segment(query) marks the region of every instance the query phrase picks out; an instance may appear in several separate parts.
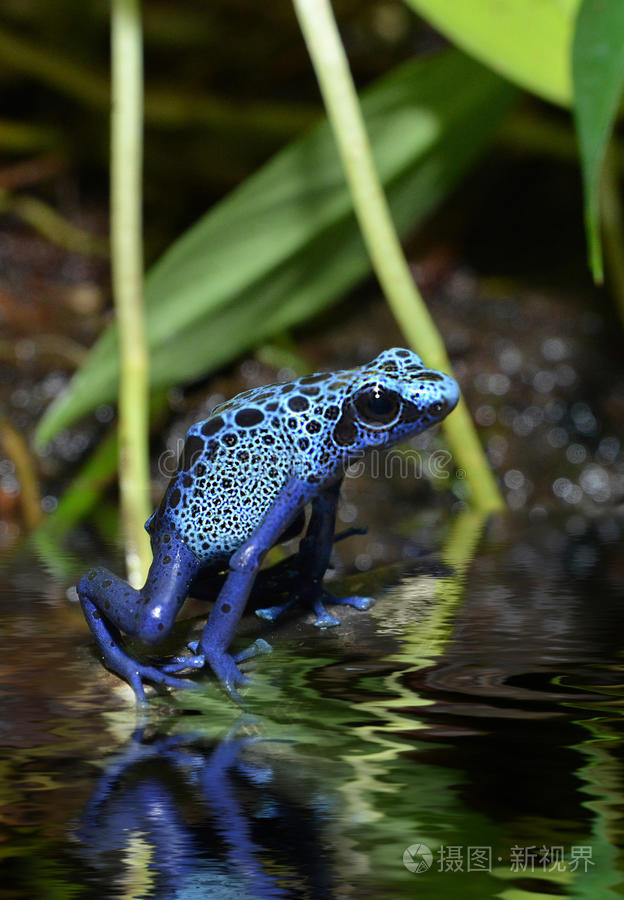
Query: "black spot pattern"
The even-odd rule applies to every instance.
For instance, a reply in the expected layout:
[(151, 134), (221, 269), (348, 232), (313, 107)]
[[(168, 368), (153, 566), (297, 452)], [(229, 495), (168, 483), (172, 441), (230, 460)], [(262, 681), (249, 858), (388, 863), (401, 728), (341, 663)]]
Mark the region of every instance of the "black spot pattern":
[(235, 417), (235, 421), (237, 425), (245, 428), (249, 428), (262, 422), (264, 418), (264, 414), (260, 409), (250, 408), (243, 409), (236, 413)]
[(444, 380), (444, 376), (439, 373), (430, 371), (424, 371), (419, 374), (418, 379), (425, 382), (439, 382)]
[(221, 416), (217, 416), (216, 418), (208, 420), (205, 424), (203, 424), (201, 429), (201, 433), (206, 436), (210, 436), (215, 434), (222, 428), (224, 424), (224, 420)]
[[(214, 408), (209, 418), (192, 426), (188, 433), (178, 471), (173, 478), (157, 513), (147, 523), (154, 541), (164, 528), (175, 529), (187, 545), (205, 564), (217, 560), (223, 562), (253, 534), (289, 478), (295, 475), (318, 491), (334, 481), (353, 452), (377, 446), (389, 446), (439, 420), (456, 403), (456, 388), (445, 375), (427, 370), (420, 359), (408, 350), (387, 350), (367, 365), (335, 373), (310, 375), (287, 384), (277, 384), (251, 389)], [(358, 411), (355, 399), (365, 386), (378, 385), (401, 396), (399, 421), (374, 429)]]
[(181, 459), (179, 463), (179, 469), (188, 471), (199, 459), (205, 450), (205, 443), (198, 435), (190, 435), (187, 439), (185, 443)]
[(298, 394), (288, 400), (288, 407), (293, 411), (297, 412), (301, 412), (309, 408), (309, 402), (305, 396)]
[(358, 435), (358, 430), (350, 413), (345, 412), (335, 426), (333, 433), (334, 440), (339, 447), (345, 447), (355, 443)]

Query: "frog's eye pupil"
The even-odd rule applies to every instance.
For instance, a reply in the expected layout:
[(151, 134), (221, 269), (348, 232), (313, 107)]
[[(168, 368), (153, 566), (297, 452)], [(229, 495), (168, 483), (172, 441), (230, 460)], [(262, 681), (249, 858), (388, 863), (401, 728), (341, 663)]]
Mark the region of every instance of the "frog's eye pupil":
[(444, 407), (444, 403), (441, 401), (437, 401), (431, 406), (432, 411), (436, 414), (442, 411)]
[(378, 394), (373, 394), (368, 403), (368, 411), (375, 417), (385, 417), (393, 408), (393, 404), (386, 392)]
[(378, 426), (390, 423), (396, 419), (400, 406), (400, 396), (395, 392), (376, 385), (360, 391), (355, 398), (355, 406), (359, 417), (362, 422), (369, 425)]

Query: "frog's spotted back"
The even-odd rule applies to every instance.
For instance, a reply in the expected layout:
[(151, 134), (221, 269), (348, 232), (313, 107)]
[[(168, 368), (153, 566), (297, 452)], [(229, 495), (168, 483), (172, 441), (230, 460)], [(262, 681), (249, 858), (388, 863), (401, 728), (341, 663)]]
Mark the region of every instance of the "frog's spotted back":
[(349, 458), (371, 448), (389, 446), (440, 421), (456, 405), (459, 395), (456, 383), (449, 376), (426, 369), (419, 357), (407, 349), (386, 350), (367, 365), (337, 372), (312, 374), (284, 384), (276, 384), (249, 390), (216, 407), (208, 419), (197, 423), (189, 430), (177, 473), (168, 489), (157, 515), (170, 520), (196, 554), (206, 560), (229, 554), (253, 532), (285, 483), (294, 473), (312, 487), (328, 485), (340, 478)]

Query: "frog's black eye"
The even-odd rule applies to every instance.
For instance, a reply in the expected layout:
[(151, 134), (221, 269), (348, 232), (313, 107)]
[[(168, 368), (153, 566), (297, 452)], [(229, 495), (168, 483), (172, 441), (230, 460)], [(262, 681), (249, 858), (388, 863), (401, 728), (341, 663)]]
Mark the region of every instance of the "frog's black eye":
[(358, 392), (354, 398), (354, 404), (357, 411), (358, 417), (363, 424), (375, 427), (379, 427), (388, 425), (395, 421), (400, 411), (401, 399), (399, 394), (391, 390), (386, 389), (378, 385), (370, 385)]
[(436, 401), (431, 405), (430, 410), (436, 415), (440, 413), (445, 409), (446, 405), (443, 401)]

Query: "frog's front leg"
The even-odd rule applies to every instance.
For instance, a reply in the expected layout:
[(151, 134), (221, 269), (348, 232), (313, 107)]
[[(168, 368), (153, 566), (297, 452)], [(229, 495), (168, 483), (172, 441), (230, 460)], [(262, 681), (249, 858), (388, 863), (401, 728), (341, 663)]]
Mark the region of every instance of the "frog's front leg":
[(194, 686), (192, 682), (175, 678), (163, 670), (140, 663), (122, 650), (120, 632), (150, 644), (156, 644), (165, 639), (170, 632), (177, 614), (185, 600), (191, 583), (199, 570), (199, 561), (173, 530), (164, 530), (153, 538), (152, 547), (154, 556), (144, 587), (136, 591), (120, 578), (104, 568), (93, 569), (80, 580), (77, 589), (84, 614), (91, 630), (97, 641), (107, 667), (130, 683), (140, 704), (145, 702), (143, 680), (174, 687)]
[(228, 575), (214, 605), (197, 646), (195, 656), (177, 660), (163, 669), (168, 672), (180, 671), (184, 668), (196, 668), (207, 662), (219, 678), (230, 695), (239, 700), (236, 685), (248, 683), (249, 679), (238, 669), (237, 662), (268, 651), (271, 647), (261, 638), (235, 658), (227, 652), (246, 604), (255, 578), (268, 551), (309, 500), (310, 486), (293, 477), (282, 489), (253, 534), (230, 558)]
[(263, 618), (273, 621), (283, 612), (297, 602), (305, 602), (312, 606), (317, 616), (314, 624), (319, 627), (328, 627), (340, 624), (340, 620), (326, 611), (325, 603), (332, 605), (349, 605), (361, 610), (368, 609), (373, 602), (372, 598), (354, 596), (341, 598), (331, 594), (323, 588), (322, 581), (329, 562), (334, 536), (337, 503), (341, 485), (340, 481), (318, 494), (312, 505), (312, 512), (306, 534), (299, 546), (299, 583), (294, 589), (286, 604), (257, 610), (256, 614)]

